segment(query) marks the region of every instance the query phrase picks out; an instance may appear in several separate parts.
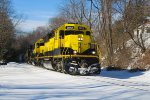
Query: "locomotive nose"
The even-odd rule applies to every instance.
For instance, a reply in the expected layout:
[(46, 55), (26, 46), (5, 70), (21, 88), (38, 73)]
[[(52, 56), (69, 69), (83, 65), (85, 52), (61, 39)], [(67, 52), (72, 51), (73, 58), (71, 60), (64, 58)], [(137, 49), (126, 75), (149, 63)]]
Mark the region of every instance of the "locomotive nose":
[(83, 41), (83, 35), (79, 34), (81, 35), (78, 35), (78, 41)]

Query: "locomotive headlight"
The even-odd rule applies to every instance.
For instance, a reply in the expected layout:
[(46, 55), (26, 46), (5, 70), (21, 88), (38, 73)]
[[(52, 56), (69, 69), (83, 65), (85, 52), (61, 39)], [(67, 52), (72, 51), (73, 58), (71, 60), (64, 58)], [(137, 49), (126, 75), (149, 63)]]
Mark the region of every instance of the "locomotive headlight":
[(84, 39), (79, 37), (78, 40), (81, 41)]
[(74, 54), (78, 53), (76, 52), (78, 51), (73, 51)]
[(92, 54), (96, 54), (96, 52), (94, 51), (92, 51)]

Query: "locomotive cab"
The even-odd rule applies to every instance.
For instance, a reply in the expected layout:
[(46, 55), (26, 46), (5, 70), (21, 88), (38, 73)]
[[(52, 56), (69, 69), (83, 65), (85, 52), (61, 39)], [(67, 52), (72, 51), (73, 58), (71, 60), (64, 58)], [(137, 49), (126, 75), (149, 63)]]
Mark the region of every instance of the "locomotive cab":
[(67, 48), (72, 50), (73, 51), (69, 53), (80, 54), (86, 54), (87, 50), (90, 49), (91, 49), (91, 45), (94, 45), (90, 43), (92, 42), (91, 39), (91, 33), (92, 33), (88, 27), (82, 25), (76, 24), (66, 24), (64, 25), (59, 28), (58, 28), (57, 32), (58, 31), (57, 33), (59, 33), (58, 36), (60, 39), (60, 47), (62, 47)]
[(40, 56), (43, 55), (44, 51), (44, 40), (43, 39), (39, 39), (35, 44), (34, 47), (35, 45), (33, 52), (36, 56)]

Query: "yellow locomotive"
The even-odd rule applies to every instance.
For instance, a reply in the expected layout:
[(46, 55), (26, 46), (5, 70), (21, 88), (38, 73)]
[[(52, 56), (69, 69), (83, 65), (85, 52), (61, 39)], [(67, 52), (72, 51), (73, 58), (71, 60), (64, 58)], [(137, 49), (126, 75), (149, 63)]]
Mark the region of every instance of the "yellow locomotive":
[(42, 66), (48, 69), (52, 69), (58, 71), (74, 75), (78, 74), (82, 75), (93, 74), (99, 74), (101, 70), (100, 65), (98, 53), (98, 47), (96, 43), (92, 43), (92, 31), (86, 25), (73, 23), (67, 23), (54, 30), (50, 32), (45, 36), (37, 41), (34, 45), (34, 46), (33, 50), (28, 50), (28, 62), (29, 62), (33, 64)]

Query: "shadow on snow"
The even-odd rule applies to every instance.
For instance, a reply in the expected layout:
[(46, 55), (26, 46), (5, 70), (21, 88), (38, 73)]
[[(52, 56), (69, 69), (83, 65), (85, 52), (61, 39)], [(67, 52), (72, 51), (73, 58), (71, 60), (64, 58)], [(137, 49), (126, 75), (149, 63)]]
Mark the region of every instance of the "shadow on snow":
[(132, 74), (132, 72), (124, 71), (109, 71), (103, 70), (105, 71), (102, 70), (100, 75), (98, 76), (107, 77), (114, 78), (123, 79), (127, 79), (132, 77), (136, 77), (144, 74), (144, 71), (133, 72)]

